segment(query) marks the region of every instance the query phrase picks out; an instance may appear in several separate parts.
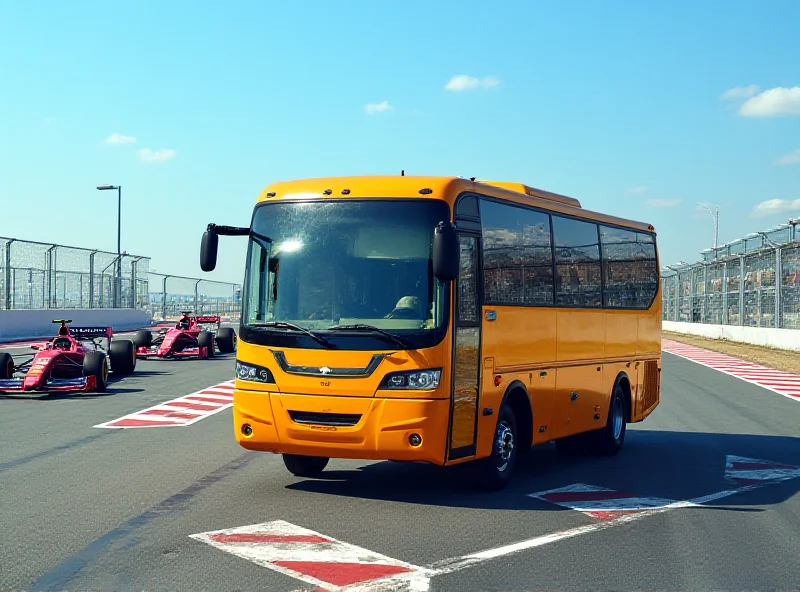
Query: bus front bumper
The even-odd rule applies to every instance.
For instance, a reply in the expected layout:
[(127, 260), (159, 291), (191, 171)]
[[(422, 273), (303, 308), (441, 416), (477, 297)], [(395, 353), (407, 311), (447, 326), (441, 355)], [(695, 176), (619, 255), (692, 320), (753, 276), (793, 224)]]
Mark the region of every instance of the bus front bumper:
[(235, 389), (234, 394), (233, 416), (236, 438), (240, 445), (248, 450), (337, 458), (413, 461), (424, 461), (444, 465), (445, 447), (448, 433), (449, 399), (412, 399), (306, 395), (260, 392)]

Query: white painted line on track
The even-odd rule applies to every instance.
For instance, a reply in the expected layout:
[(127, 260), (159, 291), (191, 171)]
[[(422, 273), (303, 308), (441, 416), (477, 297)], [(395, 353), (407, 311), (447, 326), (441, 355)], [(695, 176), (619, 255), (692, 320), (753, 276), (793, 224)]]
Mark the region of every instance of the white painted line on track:
[(98, 428), (127, 429), (161, 427), (185, 427), (231, 407), (233, 402), (233, 387), (234, 381), (230, 380), (148, 408), (92, 427)]
[(720, 354), (709, 350), (664, 339), (661, 346), (664, 351), (726, 374), (776, 393), (795, 401), (800, 402), (800, 375), (774, 369), (741, 360), (725, 354)]

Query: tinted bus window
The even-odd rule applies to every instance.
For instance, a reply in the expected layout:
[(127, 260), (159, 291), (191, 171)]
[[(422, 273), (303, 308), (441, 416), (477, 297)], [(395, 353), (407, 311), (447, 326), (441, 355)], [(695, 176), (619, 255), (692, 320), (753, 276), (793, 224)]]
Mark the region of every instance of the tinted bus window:
[(553, 276), (551, 238), (549, 214), (487, 200), (480, 201), (483, 242), (484, 289), (487, 304), (552, 305), (554, 300), (553, 291)]
[(659, 277), (657, 266), (655, 238), (649, 234), (605, 226), (600, 226), (604, 274), (604, 306), (611, 308), (649, 308), (657, 292)]
[(602, 294), (600, 252), (597, 224), (553, 215), (553, 234), (555, 246), (556, 268), (556, 305), (570, 307), (602, 307)]

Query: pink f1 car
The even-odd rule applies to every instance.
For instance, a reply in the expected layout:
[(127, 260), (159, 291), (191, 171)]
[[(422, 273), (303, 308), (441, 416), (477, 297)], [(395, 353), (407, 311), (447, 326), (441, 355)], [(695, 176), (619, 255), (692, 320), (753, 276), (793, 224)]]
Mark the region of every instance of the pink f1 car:
[[(57, 336), (42, 346), (36, 345), (30, 347), (39, 351), (31, 358), (16, 366), (12, 356), (6, 352), (0, 353), (0, 393), (16, 393), (45, 394), (53, 392), (83, 391), (106, 392), (109, 369), (116, 375), (129, 375), (135, 370), (136, 356), (134, 345), (130, 340), (112, 341), (112, 327), (67, 327), (71, 321), (58, 319), (52, 322), (61, 324)], [(104, 339), (106, 343), (106, 352), (101, 348)]]
[(190, 312), (182, 312), (182, 316), (173, 328), (162, 330), (155, 335), (149, 330), (141, 330), (137, 332), (134, 338), (137, 356), (144, 358), (150, 357), (169, 358), (193, 358), (206, 359), (214, 356), (217, 348), (222, 353), (231, 353), (235, 351), (237, 338), (234, 329), (227, 327), (220, 327), (221, 321), (220, 316), (192, 316)]

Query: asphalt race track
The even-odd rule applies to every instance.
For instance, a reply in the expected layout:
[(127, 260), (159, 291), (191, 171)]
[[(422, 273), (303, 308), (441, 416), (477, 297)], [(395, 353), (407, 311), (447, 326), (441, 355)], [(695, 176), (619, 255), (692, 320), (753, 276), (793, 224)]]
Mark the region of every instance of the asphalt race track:
[(615, 458), (559, 458), (553, 446), (538, 447), (509, 489), (494, 495), (459, 487), (460, 472), (413, 464), (332, 461), (321, 480), (294, 479), (277, 456), (245, 452), (234, 441), (229, 407), (207, 396), (215, 412), (187, 425), (133, 429), (93, 427), (227, 381), (233, 377), (233, 355), (205, 361), (139, 361), (134, 375), (111, 382), (109, 394), (60, 396), (41, 400), (0, 399), (0, 589), (25, 590), (350, 590), (516, 591), (531, 590), (785, 590), (800, 587), (800, 472), (792, 467), (800, 464), (800, 404), (796, 401), (665, 352), (662, 403), (649, 420), (629, 428), (625, 449)]

